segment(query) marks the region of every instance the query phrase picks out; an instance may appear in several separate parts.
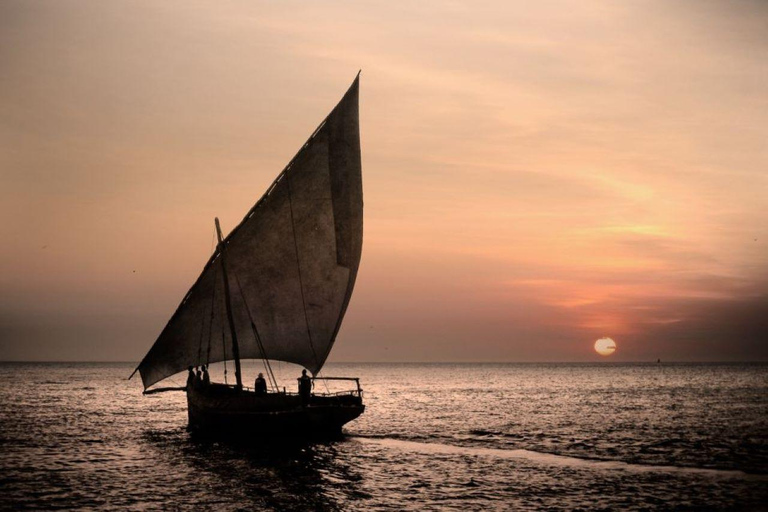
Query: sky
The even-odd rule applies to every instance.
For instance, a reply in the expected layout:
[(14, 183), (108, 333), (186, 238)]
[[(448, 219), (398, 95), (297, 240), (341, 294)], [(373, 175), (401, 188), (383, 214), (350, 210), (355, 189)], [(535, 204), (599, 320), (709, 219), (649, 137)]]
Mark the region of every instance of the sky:
[[(359, 69), (365, 217), (363, 256), (355, 291), (330, 361), (768, 361), (768, 2), (742, 0), (522, 1), (127, 2), (3, 0), (0, 4), (0, 322), (0, 360), (140, 361), (213, 252), (213, 218), (219, 216), (225, 233), (236, 225), (344, 93)], [(616, 354), (601, 360), (591, 347), (602, 335), (616, 339)]]

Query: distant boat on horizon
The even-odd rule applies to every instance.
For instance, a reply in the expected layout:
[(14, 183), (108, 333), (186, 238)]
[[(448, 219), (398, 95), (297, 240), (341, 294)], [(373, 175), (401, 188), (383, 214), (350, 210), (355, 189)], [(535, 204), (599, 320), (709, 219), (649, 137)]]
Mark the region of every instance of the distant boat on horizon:
[[(239, 433), (310, 437), (341, 434), (342, 426), (365, 412), (358, 378), (322, 377), (326, 380), (347, 380), (356, 384), (355, 389), (336, 393), (291, 393), (279, 388), (269, 363), (270, 359), (294, 363), (310, 370), (315, 381), (332, 348), (352, 294), (361, 257), (363, 228), (363, 212), (359, 115), (359, 72), (347, 92), (236, 228), (224, 239), (217, 218), (216, 227), (219, 245), (146, 356), (132, 373), (140, 372), (145, 394), (169, 390), (186, 389), (190, 429), (218, 433)], [(189, 368), (234, 360), (236, 384), (194, 383), (185, 387), (149, 389), (154, 385)], [(241, 362), (242, 358), (263, 360), (270, 390), (261, 394), (242, 385)]]

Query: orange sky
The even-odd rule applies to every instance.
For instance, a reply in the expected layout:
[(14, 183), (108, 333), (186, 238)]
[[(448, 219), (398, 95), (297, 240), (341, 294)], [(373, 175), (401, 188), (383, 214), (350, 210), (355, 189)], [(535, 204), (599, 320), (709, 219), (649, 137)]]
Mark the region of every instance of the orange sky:
[(0, 240), (0, 360), (140, 360), (164, 325), (212, 252), (213, 216), (219, 216), (226, 232), (237, 223), (337, 101), (361, 67), (361, 124), (365, 202), (364, 252), (358, 283), (331, 361), (594, 361), (593, 340), (608, 334), (619, 344), (613, 360), (766, 360), (768, 353), (768, 5), (758, 1), (607, 2), (594, 0), (531, 2), (46, 2), (4, 0), (0, 8)]

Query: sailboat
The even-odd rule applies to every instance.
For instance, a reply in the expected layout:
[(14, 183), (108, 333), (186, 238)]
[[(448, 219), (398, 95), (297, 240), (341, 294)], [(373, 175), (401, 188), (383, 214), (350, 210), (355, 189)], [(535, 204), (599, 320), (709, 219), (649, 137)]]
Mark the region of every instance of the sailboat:
[[(359, 118), (359, 72), (349, 89), (262, 196), (227, 237), (223, 237), (219, 221), (215, 220), (218, 242), (214, 252), (145, 357), (133, 373), (140, 372), (145, 394), (175, 389), (187, 391), (189, 429), (214, 432), (304, 436), (340, 435), (342, 426), (362, 414), (365, 408), (359, 378), (318, 376), (334, 344), (352, 294), (361, 257), (363, 228), (363, 212)], [(353, 389), (340, 392), (291, 393), (279, 388), (269, 361), (282, 361), (300, 365), (311, 372), (313, 380), (347, 380)], [(236, 384), (210, 383), (190, 378), (186, 387), (152, 388), (155, 384), (189, 369), (234, 360)], [(263, 360), (270, 388), (266, 393), (243, 386), (241, 359)]]

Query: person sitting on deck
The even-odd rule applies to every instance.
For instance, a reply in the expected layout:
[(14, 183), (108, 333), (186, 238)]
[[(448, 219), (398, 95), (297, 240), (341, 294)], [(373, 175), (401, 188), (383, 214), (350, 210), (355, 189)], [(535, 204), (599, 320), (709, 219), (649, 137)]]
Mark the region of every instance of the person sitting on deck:
[(303, 369), (301, 377), (297, 379), (298, 381), (298, 386), (299, 394), (301, 398), (304, 405), (306, 405), (309, 403), (311, 395), (312, 382), (310, 378), (307, 374), (306, 369)]
[(193, 388), (195, 386), (196, 380), (195, 374), (192, 366), (188, 366), (188, 376), (186, 385), (186, 389), (189, 390)]
[(207, 365), (203, 365), (202, 382), (204, 386), (209, 386), (210, 384), (211, 383)]
[(254, 386), (256, 394), (261, 396), (267, 394), (267, 385), (263, 375), (263, 373), (259, 373), (255, 381), (255, 385)]

